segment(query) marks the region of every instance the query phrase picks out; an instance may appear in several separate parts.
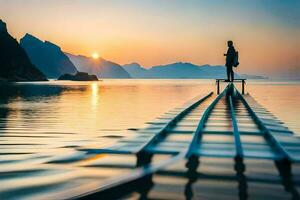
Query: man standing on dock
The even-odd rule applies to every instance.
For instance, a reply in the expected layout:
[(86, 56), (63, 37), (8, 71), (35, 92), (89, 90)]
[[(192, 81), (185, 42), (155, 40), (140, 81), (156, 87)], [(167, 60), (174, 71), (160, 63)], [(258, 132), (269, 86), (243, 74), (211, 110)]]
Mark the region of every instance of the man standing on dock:
[[(227, 42), (228, 48), (227, 53), (223, 55), (226, 56), (226, 64), (225, 64), (227, 68), (227, 82), (234, 81), (234, 77), (233, 66), (237, 67), (238, 63), (237, 53), (233, 45), (233, 40), (232, 42), (231, 40)], [(231, 77), (231, 81), (230, 79)]]

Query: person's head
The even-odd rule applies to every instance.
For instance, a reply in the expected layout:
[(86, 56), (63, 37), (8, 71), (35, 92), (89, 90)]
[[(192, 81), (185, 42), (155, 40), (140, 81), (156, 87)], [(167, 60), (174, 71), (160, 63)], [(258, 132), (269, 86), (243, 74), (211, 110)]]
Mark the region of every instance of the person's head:
[(230, 40), (228, 41), (227, 42), (228, 47), (232, 47), (233, 45), (233, 41)]

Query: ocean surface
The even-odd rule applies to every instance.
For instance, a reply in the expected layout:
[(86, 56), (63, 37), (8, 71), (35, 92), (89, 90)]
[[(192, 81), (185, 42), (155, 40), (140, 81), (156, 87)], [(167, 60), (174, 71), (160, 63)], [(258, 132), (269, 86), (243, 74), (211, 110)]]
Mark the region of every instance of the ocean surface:
[[(120, 156), (109, 156), (105, 158), (97, 156), (92, 158), (77, 150), (82, 148), (110, 146), (122, 138), (133, 136), (137, 130), (147, 126), (147, 123), (174, 108), (183, 104), (194, 97), (207, 94), (211, 91), (215, 92), (216, 86), (214, 80), (104, 80), (97, 82), (51, 81), (47, 82), (4, 84), (0, 85), (0, 173), (4, 175), (0, 179), (1, 186), (0, 191), (0, 197), (5, 197), (6, 199), (22, 197), (24, 190), (29, 199), (39, 197), (34, 195), (46, 194), (76, 185), (82, 189), (81, 185), (92, 181), (107, 180), (102, 177), (109, 177), (124, 174), (124, 171), (115, 169), (94, 169), (82, 167), (84, 163), (113, 161), (114, 162), (135, 162), (132, 157)], [(247, 81), (246, 91), (254, 97), (259, 103), (265, 107), (281, 120), (300, 137), (300, 82), (251, 81)]]
[[(137, 129), (145, 127), (145, 123), (150, 121), (177, 106), (181, 105), (187, 101), (199, 95), (204, 95), (211, 91), (215, 91), (215, 84), (213, 80), (104, 80), (97, 82), (84, 82), (54, 81), (39, 83), (18, 83), (6, 85), (0, 85), (0, 133), (3, 135), (11, 134), (26, 137), (27, 134), (39, 133), (43, 134), (48, 132), (54, 134), (70, 133), (75, 134), (84, 139), (96, 136), (126, 136), (128, 129)], [(246, 87), (246, 92), (250, 93), (256, 100), (279, 118), (293, 131), (297, 134), (300, 134), (300, 82), (248, 81)]]

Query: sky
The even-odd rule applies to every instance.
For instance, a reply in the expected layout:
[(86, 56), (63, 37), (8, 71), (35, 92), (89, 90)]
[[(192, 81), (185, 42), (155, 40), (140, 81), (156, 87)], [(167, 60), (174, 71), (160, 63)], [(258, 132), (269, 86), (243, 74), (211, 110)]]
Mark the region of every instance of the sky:
[(224, 56), (227, 40), (233, 40), (236, 48), (239, 52), (240, 61), (239, 72), (268, 75), (300, 76), (300, 0), (294, 0), (209, 0), (204, 1), (198, 0), (0, 0), (0, 18), (6, 22), (11, 35), (19, 40), (25, 33), (29, 33), (43, 40), (50, 41), (58, 45), (66, 52), (90, 56), (95, 52), (104, 58), (122, 64), (137, 62), (146, 67), (177, 62), (190, 62), (198, 64), (224, 65)]

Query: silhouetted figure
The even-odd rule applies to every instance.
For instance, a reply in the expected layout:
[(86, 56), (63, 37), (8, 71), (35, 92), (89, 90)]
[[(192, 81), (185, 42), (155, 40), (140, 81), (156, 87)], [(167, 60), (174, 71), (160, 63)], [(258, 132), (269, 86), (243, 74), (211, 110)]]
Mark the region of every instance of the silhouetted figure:
[[(223, 55), (226, 56), (226, 64), (225, 64), (227, 68), (227, 81), (232, 81), (234, 80), (234, 77), (233, 66), (237, 67), (236, 66), (238, 65), (237, 56), (237, 52), (236, 52), (232, 41), (228, 41), (227, 43), (228, 47), (227, 53)], [(231, 77), (231, 80), (230, 79)]]

